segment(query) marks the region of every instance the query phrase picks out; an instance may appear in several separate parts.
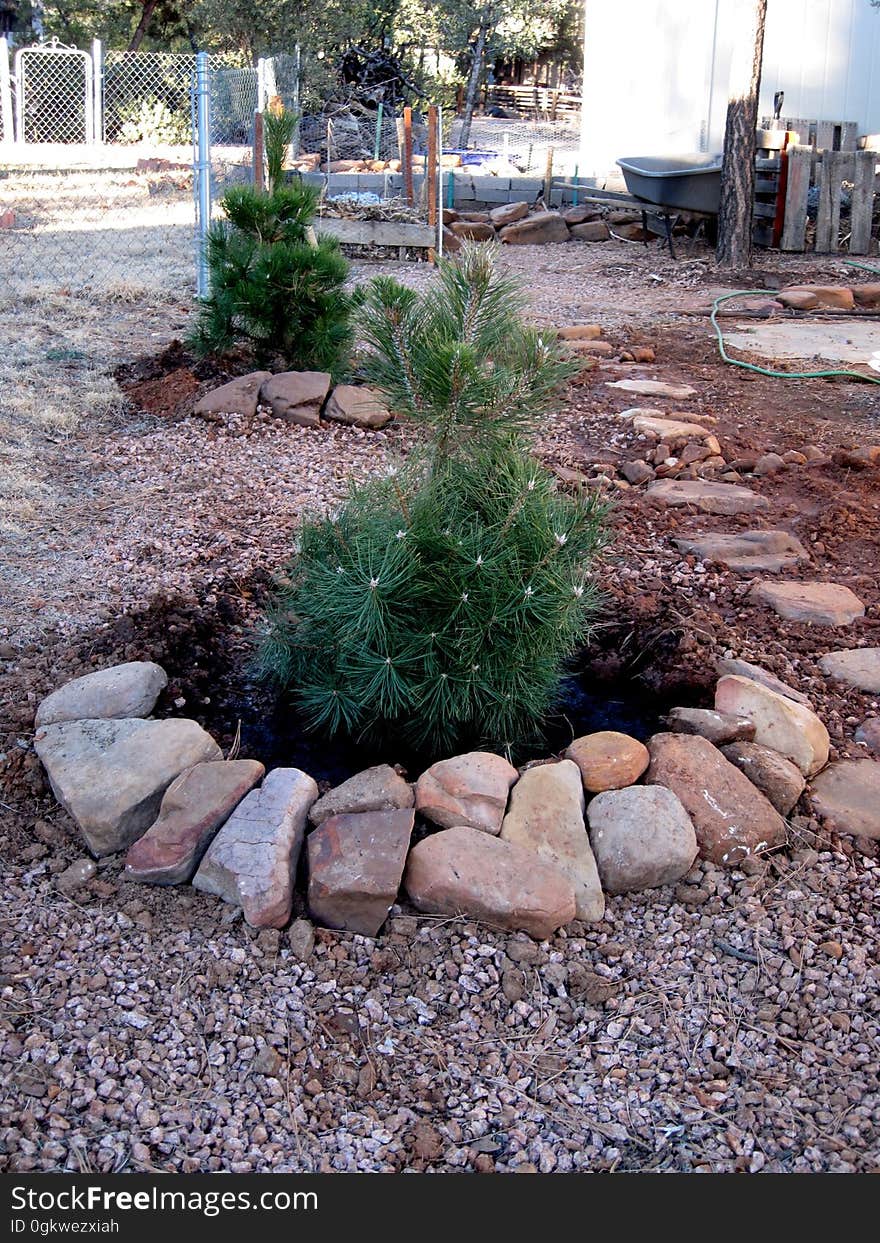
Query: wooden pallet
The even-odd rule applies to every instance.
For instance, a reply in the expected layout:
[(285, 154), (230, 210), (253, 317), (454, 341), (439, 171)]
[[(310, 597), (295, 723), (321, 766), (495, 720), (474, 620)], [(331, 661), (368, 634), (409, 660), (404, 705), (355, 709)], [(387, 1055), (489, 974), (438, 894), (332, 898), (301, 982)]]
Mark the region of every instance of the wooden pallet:
[(816, 151), (812, 146), (797, 144), (787, 149), (787, 183), (785, 201), (785, 224), (781, 240), (781, 250), (801, 253), (807, 249), (806, 230), (808, 215), (808, 195), (812, 186), (818, 187), (818, 207), (813, 250), (818, 253), (836, 253), (839, 247), (842, 189), (843, 181), (852, 183), (850, 229), (848, 250), (853, 256), (870, 254), (876, 174), (880, 153), (866, 150), (834, 150)]

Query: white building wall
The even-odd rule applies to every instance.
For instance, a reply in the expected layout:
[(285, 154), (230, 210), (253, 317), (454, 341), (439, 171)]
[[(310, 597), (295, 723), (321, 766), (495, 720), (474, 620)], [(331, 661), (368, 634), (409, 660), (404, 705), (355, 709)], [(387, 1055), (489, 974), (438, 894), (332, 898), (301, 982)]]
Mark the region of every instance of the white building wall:
[[(720, 149), (723, 137), (732, 46), (738, 21), (751, 0), (585, 0), (584, 110), (580, 175), (604, 177), (619, 156), (680, 153)], [(783, 115), (822, 120), (855, 121), (861, 133), (880, 133), (880, 11), (865, 0), (768, 0), (761, 96), (761, 114), (772, 114), (774, 92), (784, 89)]]

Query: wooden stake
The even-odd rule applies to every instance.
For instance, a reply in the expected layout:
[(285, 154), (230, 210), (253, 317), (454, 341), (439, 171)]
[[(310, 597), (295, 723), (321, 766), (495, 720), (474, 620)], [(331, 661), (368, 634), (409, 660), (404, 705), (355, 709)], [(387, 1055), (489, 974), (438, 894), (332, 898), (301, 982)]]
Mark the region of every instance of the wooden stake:
[(255, 111), (254, 118), (253, 159), (253, 177), (255, 189), (261, 192), (264, 188), (264, 126), (263, 115), (261, 111)]
[(549, 210), (551, 206), (551, 198), (553, 171), (554, 155), (554, 149), (552, 146), (548, 148), (543, 194), (546, 208)]
[[(436, 105), (430, 105), (428, 109), (428, 143), (426, 177), (427, 193), (427, 213), (429, 226), (436, 231), (438, 219), (437, 174), (439, 160), (438, 155), (438, 111)], [(434, 263), (435, 253), (433, 247), (429, 252), (429, 260)]]
[(403, 164), (404, 185), (407, 202), (413, 207), (415, 203), (413, 180), (413, 149), (412, 126), (412, 108), (407, 106), (404, 110), (403, 116), (404, 126), (404, 141)]

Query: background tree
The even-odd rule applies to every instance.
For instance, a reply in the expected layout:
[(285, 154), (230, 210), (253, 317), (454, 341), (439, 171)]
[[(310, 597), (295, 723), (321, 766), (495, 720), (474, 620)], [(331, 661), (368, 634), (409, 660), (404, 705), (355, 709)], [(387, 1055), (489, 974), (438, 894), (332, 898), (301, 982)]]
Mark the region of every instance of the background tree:
[(737, 30), (731, 67), (730, 88), (725, 130), (716, 258), (719, 265), (727, 267), (746, 267), (751, 263), (755, 167), (756, 135), (767, 0), (737, 0)]

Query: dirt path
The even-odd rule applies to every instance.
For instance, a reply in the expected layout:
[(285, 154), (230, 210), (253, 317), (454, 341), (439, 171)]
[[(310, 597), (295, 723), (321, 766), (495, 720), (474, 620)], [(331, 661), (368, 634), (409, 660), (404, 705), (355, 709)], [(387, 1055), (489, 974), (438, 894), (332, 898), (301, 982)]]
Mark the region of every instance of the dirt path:
[[(573, 1169), (868, 1170), (880, 1163), (880, 1016), (877, 1009), (877, 845), (829, 836), (809, 815), (795, 817), (791, 850), (740, 873), (700, 863), (677, 888), (612, 900), (603, 924), (573, 927), (544, 946), (465, 923), (422, 920), (398, 910), (379, 942), (318, 930), (314, 949), (244, 927), (236, 911), (194, 892), (127, 887), (114, 858), (72, 900), (59, 893), (54, 877), (83, 853), (71, 824), (49, 796), (29, 743), (35, 702), (62, 680), (114, 659), (154, 657), (172, 676), (160, 710), (196, 715), (228, 746), (244, 711), (253, 724), (267, 708), (248, 680), (246, 659), (262, 596), (306, 507), (338, 503), (351, 471), (364, 476), (407, 447), (401, 430), (380, 434), (146, 418), (120, 409), (105, 370), (179, 336), (185, 318), (178, 302), (145, 315), (136, 303), (78, 319), (72, 308), (17, 347), (23, 397), (32, 416), (43, 403), (80, 402), (59, 444), (31, 416), (28, 449), (37, 486), (11, 505), (0, 571), (0, 765), (5, 873), (0, 1168), (215, 1170)], [(859, 754), (852, 735), (861, 719), (880, 713), (877, 699), (824, 678), (817, 657), (836, 646), (880, 645), (880, 473), (827, 463), (746, 482), (770, 501), (759, 525), (788, 529), (810, 550), (811, 563), (782, 576), (845, 582), (866, 604), (866, 617), (842, 631), (782, 621), (747, 595), (750, 579), (679, 554), (671, 538), (685, 530), (739, 531), (754, 521), (665, 510), (615, 484), (614, 543), (604, 577), (609, 603), (587, 662), (598, 684), (707, 701), (720, 656), (752, 658), (812, 696), (838, 755)], [(862, 385), (761, 379), (722, 365), (700, 310), (718, 283), (706, 255), (673, 263), (659, 251), (612, 243), (524, 250), (509, 258), (526, 276), (535, 318), (546, 323), (601, 322), (614, 346), (653, 343), (658, 363), (648, 368), (601, 362), (542, 425), (538, 450), (548, 462), (593, 476), (645, 452), (618, 414), (635, 403), (606, 382), (634, 374), (692, 385), (697, 394), (685, 403), (643, 403), (715, 417), (720, 445), (739, 456), (880, 442), (880, 392)], [(848, 280), (841, 264), (769, 259), (749, 288), (790, 279)], [(81, 399), (82, 366), (101, 391), (93, 413)], [(422, 284), (429, 270), (386, 268)], [(83, 352), (71, 365), (46, 350)], [(259, 754), (262, 736), (254, 729), (244, 747)]]

